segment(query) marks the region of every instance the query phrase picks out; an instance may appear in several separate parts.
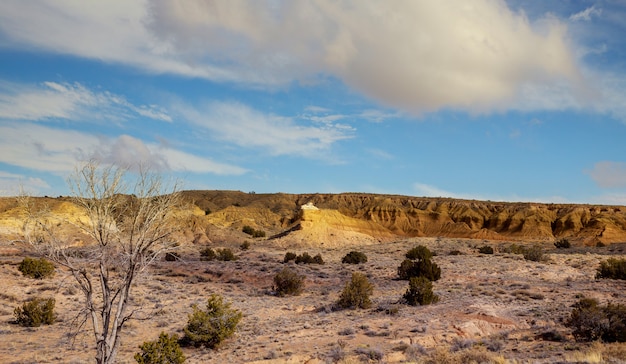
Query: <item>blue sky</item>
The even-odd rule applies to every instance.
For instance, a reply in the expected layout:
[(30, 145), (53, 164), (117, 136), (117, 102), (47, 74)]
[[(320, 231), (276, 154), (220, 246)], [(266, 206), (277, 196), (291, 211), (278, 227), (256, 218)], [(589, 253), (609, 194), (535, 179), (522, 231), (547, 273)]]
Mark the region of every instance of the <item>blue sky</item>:
[(563, 202), (626, 205), (626, 1), (418, 1), (330, 0), (292, 1), (111, 0), (105, 1), (39, 0), (3, 0), (0, 4), (0, 195), (16, 195), (20, 185), (33, 194), (55, 196), (69, 193), (64, 182), (79, 161), (90, 159), (116, 164), (141, 162), (184, 181), (184, 189), (222, 189), (263, 192), (314, 193), (362, 192), (507, 201)]

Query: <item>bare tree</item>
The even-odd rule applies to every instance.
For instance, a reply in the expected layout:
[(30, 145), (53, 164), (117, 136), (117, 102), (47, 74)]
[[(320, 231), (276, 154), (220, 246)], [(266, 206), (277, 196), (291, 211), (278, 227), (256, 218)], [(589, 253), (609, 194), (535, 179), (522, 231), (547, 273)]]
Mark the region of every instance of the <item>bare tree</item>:
[(23, 199), (27, 220), (24, 235), (44, 255), (66, 268), (78, 284), (85, 298), (81, 327), (87, 322), (91, 323), (96, 345), (96, 363), (114, 363), (120, 347), (121, 334), (125, 324), (135, 312), (129, 304), (133, 284), (138, 276), (161, 254), (175, 249), (175, 244), (169, 239), (174, 227), (172, 217), (180, 202), (180, 196), (174, 183), (167, 192), (161, 176), (141, 167), (138, 171), (112, 166), (103, 166), (96, 162), (88, 162), (79, 167), (68, 181), (73, 203), (84, 212), (83, 218), (72, 222), (83, 233), (89, 236), (92, 241), (87, 247), (78, 249), (68, 244), (66, 238), (53, 229), (57, 224), (51, 223), (51, 218), (40, 213), (44, 210), (35, 211), (32, 204)]

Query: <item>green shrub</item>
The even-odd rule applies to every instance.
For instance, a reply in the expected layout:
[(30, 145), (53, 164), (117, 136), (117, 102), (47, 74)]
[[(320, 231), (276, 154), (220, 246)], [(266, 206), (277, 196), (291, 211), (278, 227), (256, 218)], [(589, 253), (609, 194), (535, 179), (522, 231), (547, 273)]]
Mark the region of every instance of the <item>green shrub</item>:
[(520, 254), (520, 255), (524, 253), (524, 247), (520, 245), (514, 244), (512, 244), (501, 248), (501, 250), (503, 253), (514, 254)]
[(415, 306), (420, 305), (426, 305), (438, 302), (439, 298), (432, 290), (432, 282), (424, 277), (412, 277), (409, 281), (409, 287), (403, 297), (409, 305)]
[(25, 303), (20, 307), (16, 307), (14, 311), (14, 315), (16, 319), (16, 323), (22, 326), (29, 327), (37, 327), (44, 324), (49, 325), (53, 324), (57, 316), (54, 314), (55, 300), (54, 298), (43, 299), (41, 298), (35, 298)]
[(297, 264), (310, 264), (314, 262), (313, 257), (312, 258), (308, 252), (304, 252), (296, 257), (295, 262)]
[(407, 259), (414, 260), (429, 260), (431, 259), (433, 255), (431, 251), (426, 247), (421, 245), (419, 245), (409, 250), (405, 255)]
[(600, 267), (597, 268), (596, 278), (600, 278), (617, 279), (626, 280), (626, 259), (610, 258), (600, 263)]
[(243, 232), (255, 238), (260, 237), (265, 237), (266, 234), (265, 231), (259, 230), (257, 230), (251, 227), (246, 225), (242, 229)]
[(222, 297), (213, 293), (207, 300), (206, 310), (201, 310), (196, 305), (192, 305), (193, 313), (189, 315), (187, 324), (184, 331), (183, 343), (197, 347), (204, 346), (212, 349), (217, 347), (224, 340), (233, 335), (239, 322), (242, 317), (242, 313), (235, 309), (230, 309), (230, 303), (224, 302)]
[(178, 336), (175, 334), (169, 335), (165, 332), (161, 332), (158, 341), (148, 341), (139, 346), (141, 353), (136, 353), (133, 358), (140, 364), (180, 364), (184, 363), (186, 359), (178, 343)]
[(441, 270), (438, 265), (430, 260), (425, 260), (413, 261), (406, 258), (397, 269), (398, 273), (399, 279), (404, 280), (408, 280), (413, 277), (424, 277), (431, 281), (435, 281), (440, 279), (441, 275)]
[(572, 328), (574, 337), (579, 341), (593, 341), (601, 339), (606, 342), (626, 342), (626, 306), (618, 304), (612, 304), (610, 303), (606, 306), (600, 306), (597, 300), (589, 298), (583, 298), (575, 305), (565, 325)]
[(168, 261), (176, 261), (180, 259), (180, 255), (178, 253), (174, 252), (167, 252), (165, 255), (165, 260)]
[(287, 252), (284, 257), (283, 262), (284, 263), (286, 263), (292, 260), (296, 260), (297, 256), (295, 253), (291, 252)]
[(351, 281), (347, 283), (340, 295), (337, 306), (341, 308), (363, 308), (363, 309), (371, 307), (371, 302), (370, 297), (373, 292), (373, 286), (364, 274), (356, 272), (352, 273)]
[(217, 255), (215, 251), (211, 248), (207, 247), (206, 248), (201, 250), (200, 252), (201, 260), (207, 261), (211, 261), (217, 259)]
[(319, 253), (313, 257), (313, 263), (315, 264), (324, 265), (325, 263), (321, 255)]
[(535, 246), (528, 248), (524, 248), (522, 253), (524, 258), (524, 259), (537, 262), (541, 261), (543, 258), (543, 249), (539, 246)]
[(298, 295), (302, 292), (304, 285), (305, 276), (301, 275), (294, 271), (288, 268), (284, 268), (274, 276), (274, 290), (278, 296), (293, 295)]
[(43, 258), (35, 259), (29, 257), (25, 257), (19, 265), (18, 269), (24, 276), (37, 279), (41, 279), (51, 277), (55, 274), (55, 267), (53, 263)]
[(234, 261), (238, 259), (238, 257), (234, 255), (234, 254), (231, 249), (227, 248), (222, 248), (224, 249), (218, 249), (217, 252), (217, 260), (222, 261)]
[(568, 239), (564, 238), (562, 238), (554, 243), (555, 247), (559, 249), (566, 249), (571, 247), (571, 244)]
[(486, 245), (483, 246), (479, 248), (479, 253), (484, 254), (492, 254), (494, 253), (494, 249), (490, 246)]
[(357, 251), (351, 251), (342, 258), (342, 263), (347, 264), (358, 264), (365, 263), (368, 261), (367, 257), (364, 253)]

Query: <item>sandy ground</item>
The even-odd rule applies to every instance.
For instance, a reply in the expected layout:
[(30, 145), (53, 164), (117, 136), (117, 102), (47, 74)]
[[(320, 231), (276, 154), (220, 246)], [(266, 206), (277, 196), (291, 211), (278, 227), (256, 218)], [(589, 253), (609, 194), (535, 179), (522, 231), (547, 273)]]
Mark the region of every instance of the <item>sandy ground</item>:
[[(571, 354), (586, 349), (589, 345), (575, 342), (563, 324), (575, 302), (582, 296), (598, 298), (601, 302), (626, 303), (626, 281), (594, 279), (596, 267), (610, 255), (624, 258), (626, 248), (618, 245), (602, 248), (556, 250), (547, 245), (547, 260), (543, 262), (525, 261), (522, 256), (497, 252), (506, 242), (488, 242), (473, 240), (422, 238), (368, 246), (325, 249), (279, 249), (264, 241), (254, 242), (249, 250), (240, 252), (237, 245), (231, 247), (240, 257), (234, 262), (200, 261), (197, 248), (188, 248), (181, 253), (182, 261), (158, 262), (138, 281), (133, 293), (132, 307), (141, 309), (139, 320), (132, 320), (125, 329), (119, 363), (134, 363), (132, 357), (142, 342), (157, 339), (160, 331), (181, 334), (193, 303), (203, 307), (209, 294), (218, 293), (244, 314), (237, 333), (217, 350), (184, 348), (188, 363), (235, 363), (264, 362), (268, 363), (385, 362), (389, 363), (418, 361), (437, 351), (481, 349), (496, 357), (519, 363), (574, 362)], [(93, 363), (94, 343), (87, 324), (76, 340), (70, 340), (69, 329), (76, 326), (76, 314), (82, 305), (82, 297), (71, 278), (59, 268), (53, 279), (35, 280), (23, 277), (17, 268), (24, 254), (6, 248), (0, 259), (0, 339), (0, 363)], [(418, 244), (426, 245), (437, 254), (433, 259), (442, 268), (442, 278), (434, 284), (434, 292), (440, 296), (440, 302), (434, 305), (413, 307), (399, 302), (409, 283), (396, 279), (398, 266), (407, 250)], [(322, 254), (326, 265), (288, 265), (307, 277), (303, 295), (292, 297), (277, 297), (272, 294), (273, 275), (285, 266), (282, 262), (286, 250), (298, 253)], [(23, 328), (12, 323), (14, 307), (35, 296), (56, 297), (58, 321), (53, 325), (36, 328)], [(353, 271), (364, 272), (375, 286), (371, 309), (332, 311), (332, 306)], [(361, 250), (370, 260), (362, 265), (341, 264), (341, 258), (351, 250)], [(478, 254), (477, 247), (485, 244), (495, 246), (496, 253), (491, 255)], [(559, 333), (567, 339), (563, 342), (549, 341), (549, 333)], [(452, 250), (459, 250), (462, 255), (449, 255)]]

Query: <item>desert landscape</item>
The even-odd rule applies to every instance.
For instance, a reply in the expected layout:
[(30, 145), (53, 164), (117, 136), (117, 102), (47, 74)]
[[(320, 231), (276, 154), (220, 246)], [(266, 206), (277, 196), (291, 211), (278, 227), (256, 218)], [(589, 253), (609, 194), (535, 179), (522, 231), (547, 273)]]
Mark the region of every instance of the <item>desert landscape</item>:
[[(193, 305), (203, 306), (210, 295), (216, 292), (244, 315), (234, 335), (215, 349), (182, 347), (188, 363), (370, 363), (626, 363), (626, 343), (577, 342), (566, 324), (574, 304), (583, 297), (596, 298), (601, 304), (626, 302), (625, 280), (596, 279), (596, 270), (607, 258), (626, 258), (626, 208), (618, 206), (567, 205), (493, 202), (364, 194), (260, 194), (231, 191), (185, 191), (183, 195), (186, 207), (177, 212), (177, 259), (157, 260), (134, 284), (130, 303), (137, 313), (124, 329), (118, 363), (132, 363), (141, 343), (157, 339), (161, 331), (181, 336)], [(21, 223), (15, 198), (0, 199), (0, 282), (0, 331), (5, 344), (0, 347), (0, 363), (80, 363), (94, 361), (94, 340), (88, 323), (79, 328), (83, 297), (69, 273), (59, 266), (53, 278), (39, 280), (24, 277), (17, 268), (23, 259), (36, 253), (20, 240)], [(409, 306), (402, 300), (409, 282), (398, 279), (398, 268), (408, 250), (421, 244), (434, 253), (432, 259), (441, 269), (441, 278), (432, 284), (440, 302), (422, 306)], [(34, 297), (55, 297), (57, 318), (54, 324), (31, 328), (15, 324), (14, 308)], [(70, 222), (80, 219), (80, 210), (66, 197), (37, 199), (58, 217), (57, 230), (77, 247), (90, 245), (86, 237), (74, 230)], [(334, 305), (353, 272), (363, 273), (374, 286), (370, 309), (337, 309)], [(301, 295), (280, 297), (275, 294), (273, 277), (286, 266), (306, 277)], [(232, 261), (204, 260), (200, 252), (207, 248), (232, 250), (238, 259)], [(321, 255), (325, 264), (299, 264), (283, 261), (286, 253)], [(369, 260), (361, 264), (342, 264), (342, 258), (351, 251), (363, 252)], [(525, 247), (541, 247), (542, 256), (536, 260), (527, 259), (518, 251)], [(243, 231), (246, 226), (264, 232), (264, 237), (253, 237)], [(565, 238), (572, 246), (558, 249), (554, 243)]]

